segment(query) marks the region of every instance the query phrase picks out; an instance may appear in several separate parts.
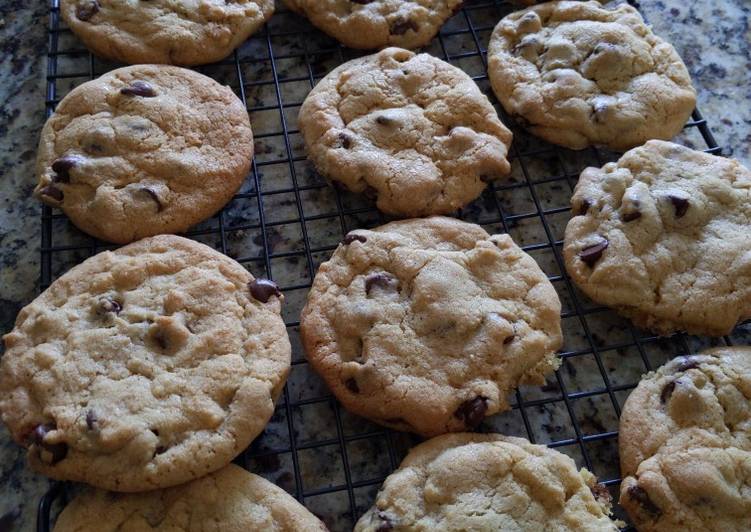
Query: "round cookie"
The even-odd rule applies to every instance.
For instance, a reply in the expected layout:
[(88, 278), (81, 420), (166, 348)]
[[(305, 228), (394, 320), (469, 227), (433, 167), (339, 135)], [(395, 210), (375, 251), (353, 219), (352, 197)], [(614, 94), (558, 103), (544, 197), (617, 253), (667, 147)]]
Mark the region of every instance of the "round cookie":
[(89, 489), (69, 503), (59, 515), (53, 532), (115, 532), (123, 530), (169, 530), (196, 531), (221, 530), (225, 532), (266, 531), (284, 532), (313, 531), (326, 532), (326, 528), (318, 519), (285, 491), (261, 477), (250, 473), (232, 463), (220, 470), (182, 485), (154, 492), (130, 494), (121, 494)]
[(664, 532), (680, 530), (687, 532), (751, 531), (751, 347), (725, 347), (705, 351), (697, 355), (676, 358), (644, 377), (625, 403), (620, 421), (619, 442), (622, 477), (620, 502), (641, 532)]
[(391, 46), (414, 49), (427, 45), (437, 34), (441, 26), (461, 8), (462, 0), (283, 0), (291, 10), (307, 17), (311, 23), (348, 47), (362, 49), (378, 49)]
[(527, 130), (549, 142), (573, 149), (582, 149), (591, 145), (602, 145), (619, 152), (640, 145), (650, 139), (669, 139), (679, 133), (694, 109), (696, 96), (687, 69), (673, 47), (653, 34), (635, 9), (625, 4), (608, 10), (595, 1), (585, 2), (553, 1), (512, 13), (501, 20), (491, 36), (488, 53), (488, 73), (494, 91), (506, 111), (524, 125)]
[(308, 359), (346, 409), (383, 425), (428, 436), (476, 428), (483, 418), (508, 408), (507, 395), (521, 383), (540, 384), (560, 363), (555, 353), (561, 346), (560, 302), (553, 286), (531, 257), (522, 251), (507, 234), (490, 236), (482, 227), (450, 218), (436, 217), (390, 223), (375, 229), (350, 232), (328, 262), (320, 265), (301, 317), (301, 335)]
[(248, 174), (253, 154), (253, 140), (247, 110), (231, 89), (193, 71), (172, 66), (138, 65), (112, 71), (95, 80), (82, 84), (65, 96), (43, 128), (38, 152), (37, 169), (39, 182), (34, 195), (51, 206), (60, 207), (78, 228), (102, 240), (125, 243), (156, 234), (181, 232), (212, 215), (231, 199)]
[(104, 251), (70, 270), (19, 313), (13, 331), (4, 336), (5, 352), (0, 363), (0, 415), (16, 441), (28, 447), (28, 460), (33, 469), (53, 478), (78, 481), (114, 491), (144, 491), (182, 483), (222, 468), (251, 443), (270, 419), (290, 367), (290, 345), (280, 313), (283, 298), (273, 281), (254, 279), (242, 265), (202, 244), (181, 237), (164, 235), (141, 240), (112, 252)]
[(386, 479), (376, 498), (375, 505), (362, 516), (354, 528), (355, 532), (400, 531), (502, 531), (537, 532), (543, 530), (563, 532), (615, 532), (619, 529), (610, 518), (610, 496), (606, 487), (596, 483), (595, 477), (585, 469), (578, 470), (573, 460), (559, 452), (523, 439), (495, 434), (475, 434), (464, 433), (436, 437), (413, 448), (396, 471)]
[(609, 163), (601, 168), (587, 168), (581, 174), (572, 199), (574, 217), (567, 224), (563, 250), (567, 270), (580, 289), (596, 302), (612, 307), (638, 325), (664, 335), (677, 331), (718, 336), (729, 333), (739, 320), (751, 317), (751, 173), (736, 161), (707, 154), (664, 141), (650, 141), (645, 145), (627, 152), (615, 163)]
[(134, 1), (130, 0), (60, 0), (60, 11), (66, 23), (88, 48), (98, 55), (110, 60), (132, 64), (147, 63), (173, 64), (186, 66), (204, 64), (223, 59), (263, 25), (274, 13), (274, 0), (238, 0), (217, 2), (210, 0), (177, 1), (171, 0)]
[(418, 54), (396, 48), (389, 48), (376, 54), (353, 60), (337, 68), (320, 81), (304, 101), (298, 119), (310, 159), (321, 174), (353, 191), (375, 197), (380, 211), (400, 217), (413, 217), (454, 212), (479, 196), (489, 181), (507, 175), (511, 168), (506, 158), (512, 135), (501, 122), (489, 101), (467, 74), (443, 61), (426, 54)]

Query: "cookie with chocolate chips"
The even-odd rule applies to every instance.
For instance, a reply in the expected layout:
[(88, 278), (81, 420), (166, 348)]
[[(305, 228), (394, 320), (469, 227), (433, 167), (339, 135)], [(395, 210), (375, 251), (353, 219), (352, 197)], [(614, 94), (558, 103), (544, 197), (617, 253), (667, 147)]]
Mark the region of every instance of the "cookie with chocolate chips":
[(171, 66), (139, 65), (115, 70), (77, 87), (64, 97), (43, 128), (38, 152), (37, 169), (39, 182), (34, 192), (35, 196), (49, 205), (61, 208), (78, 228), (98, 238), (119, 243), (125, 243), (156, 234), (182, 232), (217, 212), (236, 192), (249, 172), (253, 151), (253, 139), (248, 115), (244, 106), (231, 89), (193, 71)]
[(190, 2), (167, 0), (60, 0), (60, 12), (66, 23), (91, 51), (109, 60), (131, 64), (150, 63), (185, 65), (199, 65), (223, 59), (255, 32), (271, 17), (274, 11), (274, 0), (238, 0), (226, 1), (199, 0)]
[(663, 141), (652, 141), (628, 152), (617, 161), (598, 168), (587, 168), (582, 173), (572, 198), (573, 216), (566, 229), (563, 252), (567, 270), (580, 289), (597, 303), (612, 307), (638, 325), (664, 335), (677, 331), (717, 336), (729, 333), (738, 321), (751, 317), (751, 172), (736, 161), (708, 154)]
[(250, 473), (231, 463), (224, 468), (199, 479), (171, 488), (146, 493), (116, 494), (100, 490), (88, 489), (68, 504), (57, 519), (53, 532), (115, 532), (129, 530), (171, 530), (194, 531), (221, 530), (227, 532), (256, 531), (297, 532), (327, 532), (323, 523), (285, 491), (261, 477)]
[(509, 408), (507, 395), (521, 383), (541, 384), (559, 364), (556, 354), (561, 345), (560, 301), (553, 286), (531, 257), (522, 251), (508, 235), (490, 235), (481, 227), (450, 218), (434, 217), (390, 223), (373, 230), (356, 230), (348, 235), (329, 260), (320, 266), (301, 317), (301, 334), (308, 360), (347, 409), (383, 425), (428, 436), (473, 429), (487, 416)]
[(0, 415), (17, 443), (28, 447), (28, 459), (32, 469), (56, 479), (73, 480), (116, 491), (143, 491), (180, 484), (225, 466), (257, 437), (270, 418), (290, 367), (290, 345), (281, 316), (282, 295), (267, 288), (271, 281), (253, 278), (240, 264), (202, 244), (178, 236), (164, 235), (145, 239), (113, 251), (102, 252), (68, 271), (18, 314), (14, 329), (4, 337), (5, 352), (0, 363)]
[(530, 132), (552, 143), (575, 149), (597, 144), (621, 151), (640, 145), (650, 139), (669, 139), (679, 133), (694, 109), (696, 96), (686, 67), (672, 45), (655, 36), (634, 8), (625, 4), (607, 9), (596, 2), (553, 1), (512, 13), (499, 22), (491, 37), (488, 52), (488, 74), (494, 91), (506, 111)]
[(308, 0), (284, 0), (285, 4), (292, 10), (307, 17), (312, 24), (347, 46), (360, 49), (377, 49), (389, 46), (396, 46), (413, 49), (427, 45), (438, 32), (441, 26), (461, 8), (463, 0)]
[(413, 448), (396, 471), (387, 478), (376, 497), (375, 505), (362, 516), (354, 528), (355, 532), (407, 531), (507, 531), (528, 532), (551, 531), (566, 532), (617, 532), (616, 523), (609, 517), (611, 502), (608, 490), (586, 469), (578, 470), (574, 461), (564, 454), (540, 445), (535, 445), (524, 439), (493, 434), (474, 434), (464, 433), (436, 437)]
[(389, 48), (376, 54), (353, 60), (337, 68), (320, 81), (302, 104), (298, 121), (311, 161), (322, 175), (354, 192), (363, 193), (375, 199), (379, 210), (396, 216), (407, 217), (452, 213), (478, 197), (489, 181), (506, 176), (511, 171), (506, 156), (512, 135), (501, 122), (488, 99), (466, 73), (430, 55), (413, 53), (399, 48)]
[(625, 403), (620, 421), (619, 446), (622, 477), (620, 503), (627, 511), (640, 532), (711, 532), (751, 530), (751, 347), (724, 347), (705, 351), (697, 355), (678, 357), (644, 377)]

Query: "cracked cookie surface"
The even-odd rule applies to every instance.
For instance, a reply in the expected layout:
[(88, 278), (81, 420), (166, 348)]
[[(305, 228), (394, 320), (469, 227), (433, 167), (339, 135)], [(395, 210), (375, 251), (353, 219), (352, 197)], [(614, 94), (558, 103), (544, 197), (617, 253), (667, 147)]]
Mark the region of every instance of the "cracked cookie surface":
[(396, 48), (390, 48), (373, 55), (353, 60), (337, 68), (320, 81), (304, 101), (299, 114), (299, 125), (311, 160), (321, 174), (355, 192), (375, 196), (379, 210), (396, 216), (409, 217), (451, 213), (478, 197), (490, 181), (509, 174), (510, 166), (506, 158), (512, 135), (500, 121), (491, 103), (467, 74), (437, 58)]
[(78, 228), (98, 238), (119, 243), (125, 243), (156, 234), (182, 232), (217, 212), (240, 187), (249, 171), (253, 152), (253, 139), (247, 111), (232, 90), (201, 74), (177, 67), (153, 65), (139, 65), (115, 70), (77, 87), (64, 97), (43, 128), (37, 158), (38, 183), (34, 195), (49, 205), (61, 208)]
[(751, 531), (751, 347), (726, 347), (707, 350), (697, 355), (678, 357), (644, 377), (625, 403), (620, 423), (619, 442), (622, 477), (620, 503), (628, 512), (638, 529), (645, 532), (665, 532), (679, 530), (689, 532)]
[(494, 92), (507, 112), (514, 117), (530, 132), (550, 142), (574, 149), (582, 149), (590, 145), (602, 145), (614, 150), (625, 150), (642, 144), (649, 139), (669, 139), (679, 133), (694, 109), (696, 96), (687, 69), (673, 47), (652, 33), (636, 10), (627, 4), (608, 10), (596, 2), (562, 2), (549, 2), (510, 14), (499, 22), (492, 34), (488, 51), (488, 73)]
[(736, 161), (707, 154), (664, 141), (651, 141), (643, 146), (629, 151), (617, 161), (600, 168), (587, 168), (582, 172), (572, 198), (573, 216), (566, 228), (563, 252), (567, 270), (577, 285), (594, 301), (612, 307), (638, 325), (664, 335), (677, 331), (718, 336), (729, 333), (738, 321), (751, 317), (751, 173)]
[(317, 518), (285, 491), (261, 477), (250, 473), (231, 463), (223, 469), (186, 484), (154, 492), (130, 494), (121, 494), (89, 489), (77, 497), (64, 508), (55, 525), (54, 532), (108, 532), (141, 530), (168, 531), (204, 531), (220, 529), (225, 532), (267, 531), (280, 532), (314, 531), (325, 532), (326, 528)]
[(390, 223), (373, 230), (356, 230), (349, 233), (330, 260), (320, 266), (301, 317), (301, 335), (308, 359), (345, 407), (380, 424), (428, 436), (475, 428), (486, 416), (508, 408), (507, 395), (521, 383), (540, 384), (559, 364), (555, 353), (561, 344), (560, 303), (554, 288), (532, 258), (517, 247), (508, 235), (489, 235), (481, 227), (449, 218), (434, 217)]
[(584, 469), (578, 471), (573, 460), (559, 452), (523, 439), (495, 434), (465, 434), (439, 436), (412, 449), (399, 468), (386, 479), (376, 498), (375, 505), (358, 521), (354, 532), (401, 531), (454, 531), (459, 530), (536, 532), (541, 530), (556, 531), (616, 532), (618, 528), (610, 518), (610, 495), (605, 487), (597, 483), (593, 475)]
[(307, 17), (312, 24), (347, 46), (362, 49), (373, 49), (395, 46), (412, 49), (427, 45), (438, 32), (441, 26), (461, 8), (463, 0), (284, 0), (285, 4), (294, 11)]
[(152, 63), (186, 65), (204, 64), (223, 59), (255, 32), (271, 17), (274, 11), (274, 0), (61, 0), (60, 11), (66, 23), (88, 48), (98, 55), (111, 60), (132, 64)]
[(27, 447), (30, 467), (52, 478), (79, 481), (114, 491), (143, 491), (185, 482), (225, 466), (257, 436), (270, 418), (290, 367), (290, 345), (280, 313), (283, 298), (271, 281), (255, 279), (240, 264), (202, 244), (178, 236), (164, 235), (142, 240), (114, 251), (104, 251), (68, 271), (18, 314), (14, 329), (4, 337), (5, 352), (0, 363), (0, 415), (16, 441)]

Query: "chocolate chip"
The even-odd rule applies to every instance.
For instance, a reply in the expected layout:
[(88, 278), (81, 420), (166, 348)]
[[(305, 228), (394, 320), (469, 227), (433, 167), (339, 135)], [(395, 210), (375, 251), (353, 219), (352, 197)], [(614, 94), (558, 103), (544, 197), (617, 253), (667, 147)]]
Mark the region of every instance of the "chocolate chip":
[(365, 287), (366, 295), (369, 295), (372, 289), (376, 287), (384, 288), (384, 289), (392, 287), (396, 280), (394, 277), (386, 273), (378, 272), (380, 273), (373, 273), (366, 277), (365, 282)]
[(56, 429), (56, 424), (39, 424), (34, 430), (32, 438), (34, 443), (51, 454), (50, 465), (53, 465), (64, 459), (68, 451), (68, 446), (64, 443), (50, 444), (44, 442), (44, 439), (48, 433)]
[(146, 186), (140, 188), (140, 190), (149, 196), (157, 205), (157, 212), (161, 212), (163, 210), (164, 206), (159, 197), (157, 193), (153, 188)]
[(642, 488), (638, 486), (630, 486), (627, 491), (628, 496), (639, 504), (647, 512), (656, 516), (661, 514), (661, 511), (649, 497), (646, 491)]
[(383, 115), (378, 115), (375, 120), (377, 124), (384, 125), (390, 125), (394, 123), (394, 120), (391, 119)]
[(281, 297), (281, 291), (276, 283), (268, 279), (258, 278), (249, 283), (250, 292), (253, 298), (264, 303), (268, 302), (271, 296)]
[(76, 16), (79, 20), (83, 21), (87, 21), (93, 17), (99, 10), (99, 3), (95, 0), (86, 0), (80, 3), (76, 9)]
[(596, 483), (595, 485), (590, 488), (590, 490), (594, 497), (598, 500), (607, 503), (611, 503), (612, 497), (608, 489), (605, 485), (600, 483)]
[(609, 243), (606, 239), (604, 239), (596, 244), (584, 248), (579, 254), (579, 258), (590, 267), (593, 267), (601, 257), (604, 251), (608, 247)]
[(165, 446), (160, 446), (157, 446), (155, 450), (155, 456), (158, 455), (162, 454), (166, 452), (168, 448)]
[(88, 410), (86, 416), (86, 423), (87, 427), (89, 430), (93, 430), (95, 425), (98, 420), (98, 418), (93, 410)]
[(626, 222), (630, 222), (640, 218), (642, 214), (640, 211), (636, 210), (632, 211), (627, 211), (622, 213), (621, 216), (622, 221)]
[(685, 215), (689, 207), (689, 200), (687, 199), (672, 195), (667, 195), (673, 205), (675, 210), (675, 214), (676, 218), (680, 218)]
[(363, 192), (363, 195), (368, 199), (374, 201), (376, 200), (378, 196), (378, 192), (375, 188), (371, 186), (367, 186)]
[(676, 381), (674, 380), (666, 384), (663, 388), (660, 394), (660, 403), (665, 404), (672, 394), (676, 386)]
[(695, 358), (690, 356), (685, 358), (681, 361), (676, 369), (676, 372), (682, 372), (687, 371), (690, 369), (694, 369), (699, 367), (699, 361)]
[(503, 340), (503, 344), (506, 345), (507, 345), (514, 341), (515, 337), (514, 333)]
[(468, 429), (473, 429), (479, 425), (482, 421), (488, 408), (488, 399), (482, 396), (478, 396), (471, 400), (466, 401), (460, 405), (454, 413), (455, 417), (462, 420)]
[(583, 215), (587, 213), (592, 204), (589, 200), (584, 199), (577, 204), (574, 204), (573, 210), (573, 214), (576, 216)]
[(354, 378), (350, 378), (345, 381), (345, 385), (349, 391), (350, 390), (353, 393), (359, 393), (360, 391), (359, 387), (356, 380)]
[(393, 35), (402, 35), (406, 33), (410, 29), (417, 32), (419, 28), (418, 24), (410, 20), (402, 18), (399, 18), (393, 22), (390, 26), (390, 33)]
[(111, 298), (107, 297), (103, 297), (98, 300), (98, 310), (102, 313), (113, 313), (118, 314), (122, 309), (122, 305), (117, 301)]
[(56, 201), (61, 202), (63, 201), (64, 195), (63, 191), (53, 185), (48, 185), (41, 189), (39, 193), (44, 196), (46, 196)]
[(358, 241), (362, 243), (364, 243), (368, 240), (364, 236), (351, 233), (348, 233), (344, 238), (342, 242), (344, 245), (348, 245), (354, 242), (354, 241)]
[(162, 350), (166, 350), (168, 346), (167, 340), (161, 330), (156, 330), (152, 336), (153, 339)]
[(351, 147), (351, 138), (346, 133), (342, 132), (340, 132), (338, 136), (338, 138), (343, 148), (348, 149)]
[(381, 521), (378, 528), (377, 527), (376, 532), (387, 532), (392, 531), (394, 526), (394, 522), (391, 517), (384, 512), (379, 511), (377, 515), (379, 520)]
[(362, 5), (366, 5), (376, 0), (350, 0), (351, 2)]
[(157, 95), (155, 91), (152, 86), (148, 83), (144, 81), (140, 80), (134, 80), (129, 86), (121, 88), (120, 91), (121, 94), (131, 96), (150, 97), (154, 97)]
[(58, 182), (69, 183), (70, 179), (69, 170), (84, 161), (82, 157), (75, 155), (69, 155), (56, 159), (51, 166), (56, 175), (53, 179), (53, 182)]

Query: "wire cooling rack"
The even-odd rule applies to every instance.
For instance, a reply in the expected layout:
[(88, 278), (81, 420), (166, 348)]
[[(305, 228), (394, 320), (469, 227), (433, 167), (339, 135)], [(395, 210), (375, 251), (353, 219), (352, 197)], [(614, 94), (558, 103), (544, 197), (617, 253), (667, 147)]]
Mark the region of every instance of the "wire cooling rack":
[[(306, 160), (296, 121), (298, 109), (311, 87), (334, 67), (364, 53), (344, 48), (280, 5), (267, 26), (224, 61), (196, 69), (233, 88), (249, 110), (255, 138), (255, 155), (252, 170), (241, 190), (219, 214), (194, 228), (188, 235), (238, 260), (254, 274), (275, 279), (287, 297), (283, 313), (293, 347), (293, 366), (282, 398), (266, 430), (235, 462), (285, 488), (335, 531), (350, 530), (357, 518), (371, 505), (379, 486), (418, 438), (374, 425), (343, 410), (305, 361), (300, 342), (298, 317), (318, 264), (327, 259), (348, 230), (379, 225), (385, 221), (369, 200), (329, 187)], [(750, 343), (751, 324), (741, 324), (730, 336), (712, 340), (682, 335), (662, 339), (635, 328), (609, 310), (593, 304), (574, 287), (566, 275), (561, 256), (563, 232), (570, 215), (569, 200), (578, 175), (587, 166), (600, 166), (618, 155), (595, 149), (575, 152), (552, 146), (515, 128), (493, 97), (486, 75), (486, 47), (494, 25), (514, 7), (501, 1), (469, 0), (425, 50), (463, 69), (482, 87), (514, 134), (511, 178), (496, 183), (457, 216), (484, 226), (488, 231), (509, 233), (542, 267), (559, 293), (563, 305), (562, 320), (565, 340), (561, 368), (541, 387), (520, 387), (513, 399), (513, 410), (488, 418), (478, 429), (522, 436), (564, 452), (596, 474), (617, 501), (619, 474), (617, 448), (618, 420), (625, 397), (643, 374), (671, 358), (712, 345)], [(58, 0), (51, 0), (46, 105), (47, 116), (69, 90), (120, 65), (103, 62), (89, 53), (60, 21)], [(77, 231), (59, 211), (42, 208), (41, 287), (46, 288), (55, 278), (86, 258), (112, 246)], [(39, 503), (37, 531), (47, 531), (73, 490), (70, 484), (56, 482)], [(701, 114), (697, 110), (676, 141), (717, 155), (721, 152)], [(626, 518), (616, 505), (616, 516)]]

